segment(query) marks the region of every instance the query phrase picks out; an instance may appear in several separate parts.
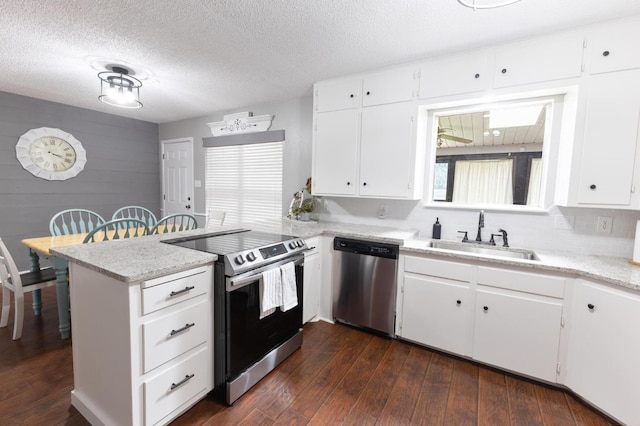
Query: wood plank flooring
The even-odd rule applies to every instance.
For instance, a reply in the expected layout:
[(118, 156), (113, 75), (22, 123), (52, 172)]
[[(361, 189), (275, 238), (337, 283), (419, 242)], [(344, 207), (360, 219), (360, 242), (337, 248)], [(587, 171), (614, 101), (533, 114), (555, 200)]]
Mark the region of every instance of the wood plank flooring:
[[(610, 425), (614, 423), (565, 392), (482, 367), (470, 362), (399, 341), (374, 336), (349, 327), (318, 322), (305, 325), (303, 346), (230, 408), (210, 398), (204, 399), (175, 421), (172, 425), (438, 425)], [(8, 327), (0, 332), (0, 425), (88, 425), (87, 421), (70, 404), (70, 392), (73, 387), (71, 341), (59, 339), (54, 287), (43, 290), (43, 314), (39, 317), (33, 316), (28, 295), (23, 338), (15, 342), (11, 340), (12, 316)]]

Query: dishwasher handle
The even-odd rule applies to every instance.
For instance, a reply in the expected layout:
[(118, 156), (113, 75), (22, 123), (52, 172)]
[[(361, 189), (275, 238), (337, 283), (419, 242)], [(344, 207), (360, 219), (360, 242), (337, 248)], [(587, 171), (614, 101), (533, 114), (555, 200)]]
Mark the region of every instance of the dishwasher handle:
[(334, 250), (350, 253), (394, 259), (398, 259), (399, 249), (398, 245), (369, 241), (349, 239), (345, 238), (337, 237), (334, 240)]

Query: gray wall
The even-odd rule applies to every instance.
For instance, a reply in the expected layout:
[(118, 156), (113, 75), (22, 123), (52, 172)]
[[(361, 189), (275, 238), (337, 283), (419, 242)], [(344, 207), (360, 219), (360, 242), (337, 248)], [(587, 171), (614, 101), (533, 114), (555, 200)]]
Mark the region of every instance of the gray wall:
[[(141, 205), (160, 215), (160, 193), (158, 124), (146, 122), (36, 99), (0, 92), (0, 234), (22, 270), (28, 267), (27, 249), (19, 241), (24, 238), (49, 235), (48, 221), (58, 211), (70, 208), (84, 208), (96, 211), (108, 220), (117, 208), (127, 205)], [(15, 156), (15, 146), (20, 136), (31, 129), (41, 127), (61, 128), (81, 141), (87, 153), (87, 163), (80, 175), (65, 181), (48, 181), (34, 176), (23, 168)]]
[(291, 198), (295, 192), (304, 187), (307, 178), (311, 176), (312, 103), (312, 96), (307, 96), (282, 102), (259, 105), (236, 109), (232, 111), (220, 111), (206, 116), (169, 123), (159, 125), (160, 140), (168, 140), (186, 137), (192, 137), (194, 141), (194, 180), (202, 181), (202, 188), (194, 188), (195, 208), (194, 212), (201, 222), (205, 211), (206, 200), (205, 195), (205, 169), (204, 165), (205, 151), (202, 145), (202, 137), (211, 137), (211, 132), (206, 123), (222, 120), (225, 114), (249, 111), (257, 116), (268, 114), (275, 115), (270, 130), (284, 129), (286, 138), (284, 151), (283, 180), (283, 217), (287, 212)]

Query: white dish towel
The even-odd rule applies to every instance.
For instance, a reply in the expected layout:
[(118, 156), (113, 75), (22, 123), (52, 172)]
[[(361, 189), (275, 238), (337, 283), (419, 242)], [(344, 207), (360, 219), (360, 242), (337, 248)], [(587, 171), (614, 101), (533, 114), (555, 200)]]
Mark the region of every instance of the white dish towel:
[(261, 304), (260, 315), (260, 319), (261, 319), (273, 313), (277, 307), (281, 305), (282, 301), (282, 282), (280, 269), (275, 268), (267, 270), (262, 273), (262, 278), (260, 284), (260, 300)]
[(296, 285), (295, 266), (292, 261), (281, 266), (280, 269), (282, 277), (282, 299), (281, 310), (284, 312), (297, 306), (298, 302)]

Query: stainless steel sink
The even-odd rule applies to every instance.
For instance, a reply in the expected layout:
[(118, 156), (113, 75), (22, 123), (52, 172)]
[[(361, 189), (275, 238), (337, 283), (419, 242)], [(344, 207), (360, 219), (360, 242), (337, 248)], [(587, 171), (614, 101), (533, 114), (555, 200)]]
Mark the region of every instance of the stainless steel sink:
[(478, 254), (501, 257), (530, 260), (540, 260), (534, 251), (523, 249), (516, 249), (500, 247), (496, 246), (482, 245), (474, 243), (463, 243), (443, 241), (432, 241), (428, 244), (431, 248), (452, 251)]

